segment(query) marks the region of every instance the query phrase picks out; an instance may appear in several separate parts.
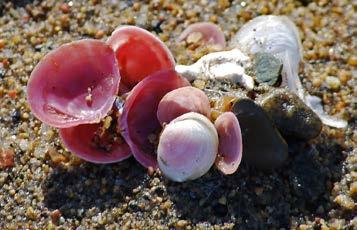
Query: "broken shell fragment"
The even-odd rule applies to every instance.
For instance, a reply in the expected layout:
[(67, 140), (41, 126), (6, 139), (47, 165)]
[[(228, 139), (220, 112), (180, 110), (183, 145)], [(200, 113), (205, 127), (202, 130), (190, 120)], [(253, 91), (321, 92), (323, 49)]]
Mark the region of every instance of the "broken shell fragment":
[[(66, 148), (75, 154), (79, 157), (87, 161), (94, 163), (112, 163), (116, 162), (121, 161), (131, 156), (131, 152), (129, 146), (125, 143), (120, 134), (104, 132), (101, 128), (101, 124), (100, 123), (96, 124), (85, 124), (73, 127), (60, 129), (59, 132), (62, 142)], [(115, 134), (118, 136), (111, 136)]]
[(190, 112), (196, 112), (204, 115), (209, 118), (210, 116), (210, 103), (208, 98), (203, 91), (191, 86), (186, 87), (178, 88), (166, 94), (161, 100), (158, 107), (157, 116), (161, 124), (168, 123), (172, 120), (181, 115)]
[(178, 117), (169, 123), (164, 129), (160, 137), (157, 153), (157, 159), (159, 167), (165, 176), (174, 181), (179, 182), (196, 179), (208, 172), (215, 160), (218, 149), (218, 137), (217, 132), (214, 126), (208, 118), (198, 113), (190, 112)]
[(288, 145), (274, 126), (268, 116), (261, 107), (256, 104), (252, 99), (240, 99), (233, 105), (232, 112), (237, 116), (241, 128), (244, 148), (243, 153), (243, 159), (248, 161), (247, 162), (251, 165), (263, 170), (270, 170), (279, 167), (284, 163), (288, 156)]
[(200, 23), (195, 23), (188, 26), (182, 33), (179, 37), (179, 41), (181, 41), (185, 40), (188, 42), (193, 41), (194, 43), (202, 41), (204, 42), (204, 44), (216, 45), (221, 49), (225, 48), (226, 44), (225, 38), (223, 33), (219, 27), (215, 24), (208, 22), (198, 22)]
[(87, 123), (98, 123), (111, 109), (117, 93), (120, 79), (117, 62), (113, 50), (103, 42), (91, 39), (87, 39), (66, 44), (56, 49), (45, 56), (39, 63), (32, 72), (27, 87), (27, 97), (32, 113), (43, 122), (54, 127), (61, 128), (65, 128)]
[(219, 146), (218, 155), (215, 164), (218, 169), (223, 173), (227, 175), (228, 174), (233, 174), (238, 168), (240, 164), (242, 157), (242, 138), (240, 126), (237, 117), (231, 112), (225, 112), (218, 117), (214, 124), (217, 130), (219, 138)]
[(169, 50), (163, 42), (147, 30), (134, 26), (119, 26), (112, 34), (107, 41), (114, 51), (119, 65), (119, 70), (122, 77), (122, 84), (123, 84), (130, 89), (136, 85), (139, 82), (149, 75), (164, 69), (173, 69), (175, 65), (174, 58)]
[(169, 92), (175, 89), (182, 87), (189, 86), (189, 82), (176, 73), (174, 70), (164, 70), (155, 73), (147, 77), (133, 88), (125, 103), (122, 116), (119, 119), (118, 124), (124, 138), (130, 147), (133, 154), (137, 161), (141, 163), (145, 167), (157, 167), (156, 145), (156, 141), (161, 130), (161, 126), (157, 118), (157, 111), (160, 100)]
[(251, 66), (251, 61), (249, 57), (245, 55), (238, 49), (233, 49), (229, 51), (225, 51), (210, 53), (202, 57), (195, 63), (191, 65), (178, 65), (174, 68), (177, 72), (190, 81), (200, 78), (204, 79), (227, 80), (233, 83), (237, 83), (248, 90), (252, 90), (254, 87), (254, 81), (252, 77), (246, 74), (246, 69)]

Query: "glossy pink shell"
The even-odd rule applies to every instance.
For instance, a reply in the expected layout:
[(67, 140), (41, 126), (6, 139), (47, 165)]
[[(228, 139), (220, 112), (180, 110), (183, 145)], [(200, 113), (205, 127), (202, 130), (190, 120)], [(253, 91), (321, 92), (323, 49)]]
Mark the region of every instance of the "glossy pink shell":
[[(120, 79), (117, 62), (113, 50), (105, 43), (97, 40), (87, 39), (66, 44), (56, 49), (48, 54), (40, 61), (32, 72), (27, 87), (27, 94), (28, 100), (32, 113), (41, 121), (51, 126), (61, 128), (66, 128), (87, 123), (95, 123), (99, 122), (101, 118), (105, 117), (111, 108), (118, 90)], [(87, 100), (89, 95), (92, 100)]]
[(183, 87), (172, 91), (166, 94), (162, 99), (159, 104), (157, 114), (158, 119), (161, 124), (168, 123), (179, 116), (186, 113), (191, 112), (196, 112), (201, 114), (209, 118), (211, 109), (210, 108), (210, 103), (208, 98), (203, 91), (191, 86), (186, 86), (188, 87)]
[(129, 146), (124, 142), (120, 144), (114, 144), (111, 151), (109, 152), (94, 146), (93, 143), (93, 138), (95, 133), (99, 126), (99, 124), (86, 124), (73, 127), (60, 129), (59, 132), (62, 142), (67, 149), (74, 153), (79, 157), (87, 161), (95, 163), (112, 163), (120, 161), (125, 159), (131, 156), (131, 152)]
[(147, 167), (151, 166), (155, 168), (157, 167), (157, 159), (155, 151), (156, 147), (156, 144), (149, 142), (149, 134), (154, 134), (158, 137), (159, 133), (161, 130), (161, 126), (157, 118), (157, 111), (160, 100), (169, 92), (175, 89), (189, 85), (188, 81), (180, 76), (173, 70), (163, 70), (147, 77), (133, 88), (124, 106), (123, 113), (118, 123), (122, 131), (123, 136), (130, 147), (134, 156), (143, 166)]
[(195, 23), (190, 25), (183, 31), (179, 37), (179, 41), (182, 41), (186, 39), (191, 33), (198, 32), (202, 34), (203, 36), (203, 40), (208, 44), (212, 44), (219, 45), (222, 49), (226, 47), (226, 43), (224, 35), (220, 28), (215, 24), (208, 22), (198, 22), (200, 23)]
[(175, 63), (173, 56), (169, 50), (163, 42), (151, 33), (141, 28), (134, 26), (119, 26), (108, 39), (107, 43), (112, 47), (115, 52), (119, 65), (120, 73), (122, 77), (122, 84), (126, 85), (130, 89), (134, 87), (139, 82), (149, 75), (163, 69), (174, 69)]
[(238, 168), (240, 164), (242, 157), (242, 148), (243, 150), (242, 142), (242, 138), (240, 126), (238, 120), (235, 115), (231, 112), (225, 112), (218, 117), (215, 122), (215, 126), (217, 130), (219, 138), (219, 147), (218, 156), (216, 160), (215, 164), (218, 169), (225, 174), (233, 174)]

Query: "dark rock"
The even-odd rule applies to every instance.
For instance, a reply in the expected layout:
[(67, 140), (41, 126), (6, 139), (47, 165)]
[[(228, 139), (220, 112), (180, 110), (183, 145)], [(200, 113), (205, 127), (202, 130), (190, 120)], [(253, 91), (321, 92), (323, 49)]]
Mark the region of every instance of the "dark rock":
[(273, 169), (282, 165), (288, 157), (288, 148), (287, 144), (276, 129), (263, 109), (250, 99), (239, 99), (233, 106), (232, 110), (238, 118), (242, 132), (243, 144), (243, 160), (246, 160), (250, 164), (257, 167), (258, 169), (267, 170)]
[(220, 217), (224, 217), (227, 214), (228, 210), (227, 206), (220, 204), (215, 204), (217, 205), (213, 206), (213, 212), (216, 216)]
[(255, 80), (259, 83), (263, 83), (267, 84), (271, 86), (276, 84), (281, 74), (282, 68), (283, 66), (281, 61), (272, 55), (267, 53), (258, 53), (254, 55), (254, 61), (253, 68), (256, 76)]
[(15, 124), (19, 123), (21, 119), (21, 115), (20, 111), (16, 110), (12, 113), (11, 118), (12, 122)]
[(322, 123), (320, 119), (315, 112), (310, 109), (298, 96), (292, 93), (285, 89), (276, 89), (266, 97), (263, 98), (260, 104), (265, 111), (273, 121), (275, 125), (282, 134), (287, 136), (291, 136), (303, 139), (311, 139), (319, 135), (321, 131), (322, 127)]
[(3, 79), (5, 75), (5, 70), (2, 68), (0, 68), (0, 79)]
[(326, 182), (326, 176), (323, 170), (322, 166), (317, 159), (317, 150), (312, 148), (296, 156), (292, 163), (291, 170), (289, 177), (289, 181), (293, 191), (296, 195), (300, 197), (309, 202), (316, 201), (322, 193), (326, 190), (325, 186)]

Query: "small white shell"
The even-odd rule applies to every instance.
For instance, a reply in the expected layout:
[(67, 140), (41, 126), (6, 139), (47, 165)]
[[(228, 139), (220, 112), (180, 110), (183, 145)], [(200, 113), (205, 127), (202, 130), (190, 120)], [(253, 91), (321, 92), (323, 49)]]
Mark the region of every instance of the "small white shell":
[(165, 128), (160, 137), (157, 153), (158, 166), (165, 176), (174, 181), (181, 182), (188, 180), (193, 180), (198, 178), (205, 174), (211, 167), (214, 163), (218, 150), (218, 135), (214, 126), (208, 118), (200, 114), (194, 112), (190, 112), (180, 116), (170, 122)]

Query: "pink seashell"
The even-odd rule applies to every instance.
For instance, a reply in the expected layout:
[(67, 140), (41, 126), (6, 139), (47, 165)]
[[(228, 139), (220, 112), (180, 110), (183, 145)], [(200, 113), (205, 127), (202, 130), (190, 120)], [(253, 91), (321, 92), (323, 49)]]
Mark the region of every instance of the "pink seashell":
[(139, 82), (149, 75), (163, 69), (174, 69), (175, 65), (174, 59), (171, 53), (164, 43), (150, 32), (135, 26), (120, 26), (112, 33), (107, 42), (114, 50), (119, 64), (119, 70), (122, 77), (121, 85), (122, 84), (126, 85), (130, 90), (133, 87)]
[(193, 180), (198, 178), (207, 173), (213, 164), (216, 158), (218, 149), (218, 137), (217, 132), (214, 126), (208, 118), (198, 113), (192, 112), (181, 115), (166, 125), (160, 137), (160, 140), (157, 151), (157, 155), (159, 167), (165, 176), (174, 181), (181, 182), (188, 180)]
[(157, 114), (158, 119), (161, 124), (168, 123), (172, 120), (181, 115), (190, 112), (196, 112), (202, 114), (207, 117), (210, 117), (210, 103), (208, 98), (203, 91), (191, 86), (186, 86), (188, 87), (183, 87), (172, 91), (166, 94), (162, 99), (159, 104)]
[(182, 41), (188, 38), (189, 35), (196, 32), (202, 34), (202, 39), (206, 42), (204, 43), (218, 45), (222, 49), (226, 47), (226, 43), (224, 35), (220, 28), (215, 24), (208, 22), (198, 22), (200, 23), (195, 23), (190, 25), (183, 31), (179, 37), (179, 41)]
[(218, 156), (216, 160), (215, 164), (218, 169), (225, 174), (233, 174), (237, 170), (242, 158), (242, 138), (240, 126), (238, 120), (235, 115), (231, 112), (225, 112), (219, 116), (215, 122), (215, 126), (217, 130), (219, 138), (219, 145)]
[(43, 122), (49, 125), (60, 128), (67, 128), (86, 123), (97, 123), (108, 113), (112, 106), (117, 93), (120, 80), (117, 62), (113, 50), (103, 42), (97, 40), (87, 39), (74, 42), (64, 45), (49, 53), (45, 57), (35, 68), (32, 72), (27, 87), (28, 93), (27, 97), (31, 110), (36, 117)]
[(120, 161), (125, 159), (131, 156), (131, 152), (129, 146), (122, 140), (112, 143), (113, 144), (109, 150), (99, 146), (95, 144), (94, 139), (96, 135), (97, 129), (101, 127), (99, 123), (97, 124), (86, 124), (73, 127), (60, 129), (59, 132), (62, 142), (67, 149), (74, 153), (79, 157), (87, 161), (95, 163), (111, 163)]
[(169, 92), (175, 89), (189, 85), (188, 81), (180, 76), (173, 70), (164, 70), (155, 73), (147, 77), (133, 88), (124, 106), (123, 113), (118, 122), (123, 136), (130, 147), (134, 156), (143, 166), (147, 167), (151, 166), (155, 168), (157, 167), (157, 162), (155, 150), (156, 147), (155, 138), (158, 139), (158, 136), (161, 129), (161, 126), (157, 118), (157, 111), (160, 100)]

